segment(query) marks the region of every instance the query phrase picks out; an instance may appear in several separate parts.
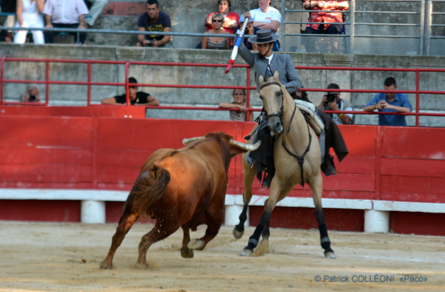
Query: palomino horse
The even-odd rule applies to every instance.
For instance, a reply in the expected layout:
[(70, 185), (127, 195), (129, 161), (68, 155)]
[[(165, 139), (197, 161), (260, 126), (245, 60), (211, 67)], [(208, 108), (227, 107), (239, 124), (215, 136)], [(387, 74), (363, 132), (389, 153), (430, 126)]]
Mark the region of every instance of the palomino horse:
[[(323, 180), (320, 168), (321, 157), (319, 144), (314, 130), (309, 126), (301, 112), (297, 109), (294, 101), (283, 85), (279, 81), (278, 71), (266, 81), (260, 76), (260, 94), (268, 119), (268, 126), (272, 136), (275, 136), (274, 151), (275, 174), (271, 182), (269, 197), (265, 203), (265, 209), (253, 234), (249, 239), (248, 244), (244, 249), (241, 255), (247, 256), (252, 254), (258, 243), (261, 233), (263, 238), (258, 248), (259, 254), (267, 249), (269, 235), (270, 237), (269, 225), (271, 214), (277, 203), (286, 197), (296, 184), (308, 183), (311, 189), (315, 207), (315, 215), (318, 222), (321, 239), (321, 245), (327, 258), (335, 258), (335, 252), (331, 249), (321, 201), (323, 185)], [(256, 163), (252, 168), (246, 161), (247, 154), (243, 154), (244, 182), (244, 207), (240, 217), (240, 223), (234, 228), (233, 233), (236, 239), (242, 238), (244, 230), (244, 224), (247, 218), (246, 214), (248, 205), (252, 197), (252, 185), (256, 172)], [(256, 126), (251, 133), (251, 137), (246, 143), (251, 143)]]

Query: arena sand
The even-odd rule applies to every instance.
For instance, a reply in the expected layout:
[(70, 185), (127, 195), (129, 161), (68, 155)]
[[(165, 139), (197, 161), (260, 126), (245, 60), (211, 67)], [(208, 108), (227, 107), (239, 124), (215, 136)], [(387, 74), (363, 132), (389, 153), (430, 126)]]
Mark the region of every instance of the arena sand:
[[(136, 224), (129, 232), (114, 259), (115, 270), (99, 270), (99, 265), (108, 251), (117, 224), (91, 225), (76, 223), (37, 223), (0, 221), (0, 291), (84, 291), (188, 291), (383, 291), (445, 291), (445, 237), (436, 237), (392, 234), (368, 234), (330, 231), (330, 236), (337, 256), (336, 260), (325, 259), (319, 243), (319, 230), (272, 229), (268, 253), (258, 257), (239, 257), (241, 252), (254, 228), (248, 228), (242, 240), (235, 240), (232, 235), (232, 226), (222, 227), (217, 237), (202, 251), (195, 251), (194, 259), (182, 259), (179, 251), (182, 239), (181, 230), (165, 240), (155, 244), (149, 249), (147, 258), (151, 268), (144, 270), (135, 269), (139, 239), (152, 228), (152, 224)], [(201, 237), (206, 227), (202, 227), (192, 234), (192, 238)]]

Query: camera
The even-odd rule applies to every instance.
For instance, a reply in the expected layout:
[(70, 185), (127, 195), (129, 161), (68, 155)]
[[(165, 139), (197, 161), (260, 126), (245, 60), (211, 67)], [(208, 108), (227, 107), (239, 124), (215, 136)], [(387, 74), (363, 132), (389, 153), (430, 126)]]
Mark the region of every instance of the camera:
[(333, 102), (336, 100), (337, 96), (337, 94), (333, 92), (329, 92), (327, 95), (327, 101), (328, 103)]
[(152, 46), (153, 45), (155, 41), (153, 40), (147, 40), (147, 45)]
[(29, 95), (29, 100), (30, 102), (35, 101), (36, 101), (36, 96), (34, 95)]

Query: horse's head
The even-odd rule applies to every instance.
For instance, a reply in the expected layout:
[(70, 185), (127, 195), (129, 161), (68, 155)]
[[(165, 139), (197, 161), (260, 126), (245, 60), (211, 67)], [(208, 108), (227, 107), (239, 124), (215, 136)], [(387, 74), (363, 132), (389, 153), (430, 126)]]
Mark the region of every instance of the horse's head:
[(266, 111), (268, 119), (268, 126), (271, 132), (271, 136), (277, 135), (281, 133), (283, 129), (283, 122), (282, 120), (284, 112), (284, 99), (281, 82), (279, 80), (279, 75), (278, 71), (275, 71), (274, 76), (269, 78), (265, 82), (262, 76), (259, 77), (260, 87), (260, 91), (259, 93), (263, 103), (264, 110)]

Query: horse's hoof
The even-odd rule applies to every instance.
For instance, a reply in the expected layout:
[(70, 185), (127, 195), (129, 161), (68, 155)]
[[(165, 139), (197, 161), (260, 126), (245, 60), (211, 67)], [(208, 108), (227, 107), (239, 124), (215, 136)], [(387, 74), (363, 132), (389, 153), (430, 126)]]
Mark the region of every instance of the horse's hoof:
[(107, 263), (107, 262), (105, 259), (100, 265), (100, 269), (112, 269), (114, 268), (112, 264)]
[(187, 248), (188, 248), (192, 250), (199, 250), (203, 248), (204, 244), (204, 242), (198, 239), (194, 239), (192, 240), (187, 244)]
[(235, 226), (233, 230), (233, 235), (235, 239), (241, 239), (244, 233), (245, 232), (239, 232), (236, 228)]
[(146, 263), (141, 263), (137, 262), (134, 267), (136, 269), (148, 269), (149, 267), (150, 266)]
[(241, 254), (239, 255), (242, 256), (250, 256), (253, 252), (254, 251), (247, 248), (244, 248)]
[(336, 259), (335, 253), (333, 252), (327, 252), (326, 254), (325, 252), (325, 257), (331, 259)]
[(190, 249), (186, 246), (183, 246), (181, 249), (181, 256), (184, 258), (192, 258), (194, 257), (194, 253), (192, 249)]

